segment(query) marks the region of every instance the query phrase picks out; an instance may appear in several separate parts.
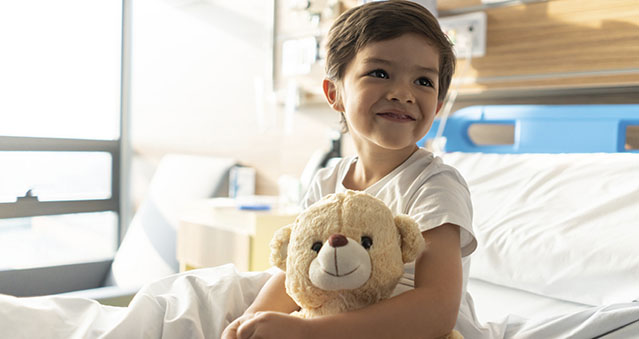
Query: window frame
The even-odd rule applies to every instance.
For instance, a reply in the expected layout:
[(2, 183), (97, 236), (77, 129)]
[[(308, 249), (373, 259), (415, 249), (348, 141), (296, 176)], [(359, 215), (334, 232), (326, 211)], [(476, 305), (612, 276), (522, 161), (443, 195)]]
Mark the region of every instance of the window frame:
[[(90, 152), (105, 152), (111, 154), (111, 197), (107, 199), (52, 201), (42, 202), (33, 197), (23, 197), (12, 203), (0, 203), (0, 219), (90, 212), (113, 211), (117, 216), (117, 249), (121, 245), (130, 217), (130, 199), (126, 193), (130, 180), (129, 109), (131, 62), (131, 30), (132, 0), (121, 0), (122, 11), (121, 15), (120, 86), (120, 100), (119, 111), (120, 117), (119, 138), (112, 140), (78, 139), (37, 137), (0, 136), (0, 151)], [(32, 268), (0, 270), (0, 282), (5, 282), (0, 293), (10, 294), (18, 296), (34, 296), (68, 292), (82, 289), (103, 287), (113, 259)]]
[(107, 211), (113, 211), (119, 215), (120, 209), (119, 203), (120, 191), (120, 140), (61, 139), (55, 138), (13, 137), (0, 136), (0, 151), (22, 151), (71, 152), (102, 152), (109, 153), (112, 159), (111, 178), (111, 197), (107, 199), (48, 201), (43, 202), (34, 197), (18, 197), (17, 202), (0, 203), (0, 219), (76, 213)]

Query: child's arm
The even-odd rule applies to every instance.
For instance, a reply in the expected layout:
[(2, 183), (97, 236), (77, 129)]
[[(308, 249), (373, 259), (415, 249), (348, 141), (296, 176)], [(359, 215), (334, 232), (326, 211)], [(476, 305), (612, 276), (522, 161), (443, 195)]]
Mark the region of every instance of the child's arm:
[(274, 311), (286, 313), (290, 313), (300, 309), (293, 299), (286, 293), (285, 283), (286, 273), (279, 271), (271, 277), (260, 291), (258, 295), (254, 301), (244, 313), (255, 313), (261, 311)]
[(415, 274), (415, 289), (360, 310), (308, 320), (301, 320), (287, 315), (270, 312), (261, 313), (243, 322), (239, 328), (239, 338), (251, 338), (253, 334), (268, 338), (346, 338), (350, 339), (363, 338), (432, 338), (444, 335), (451, 331), (456, 321), (461, 298), (462, 277), (459, 226), (446, 224), (423, 233), (429, 245), (416, 261)]

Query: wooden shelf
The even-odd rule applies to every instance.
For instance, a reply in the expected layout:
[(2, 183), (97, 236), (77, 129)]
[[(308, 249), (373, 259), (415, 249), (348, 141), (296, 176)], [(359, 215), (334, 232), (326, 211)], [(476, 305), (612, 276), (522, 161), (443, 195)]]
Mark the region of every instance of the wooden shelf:
[[(555, 90), (578, 92), (590, 89), (639, 87), (639, 7), (636, 0), (607, 0), (604, 7), (599, 0), (510, 1), (501, 5), (482, 5), (481, 0), (449, 0), (438, 2), (440, 15), (466, 9), (483, 8), (487, 16), (486, 56), (478, 58), (473, 58), (463, 74), (465, 60), (460, 58), (454, 80), (461, 97), (468, 96), (504, 94), (510, 92)], [(305, 102), (315, 103), (322, 101), (321, 92), (322, 68), (315, 67), (310, 74), (298, 78)], [(344, 9), (354, 6), (357, 0), (341, 1)], [(276, 88), (282, 86), (282, 79), (276, 74)], [(291, 25), (284, 25), (289, 30), (293, 29)], [(280, 14), (283, 20), (287, 15)]]
[[(486, 56), (473, 59), (465, 75), (457, 74), (462, 92), (501, 90), (512, 88), (570, 88), (639, 85), (639, 7), (632, 0), (609, 0), (603, 9), (599, 0), (560, 0), (494, 8), (485, 11), (488, 17)], [(459, 60), (457, 69), (462, 69), (465, 60)]]

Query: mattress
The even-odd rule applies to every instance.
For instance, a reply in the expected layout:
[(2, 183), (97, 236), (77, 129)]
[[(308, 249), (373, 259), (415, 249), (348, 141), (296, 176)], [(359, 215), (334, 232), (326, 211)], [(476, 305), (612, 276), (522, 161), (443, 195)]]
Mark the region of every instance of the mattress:
[(467, 288), (468, 293), (472, 296), (474, 302), (475, 310), (478, 319), (481, 323), (500, 322), (509, 317), (514, 317), (526, 319), (545, 319), (555, 317), (560, 315), (582, 311), (592, 308), (594, 305), (589, 305), (581, 304), (541, 295), (501, 285), (490, 283), (482, 280), (471, 278), (468, 283)]

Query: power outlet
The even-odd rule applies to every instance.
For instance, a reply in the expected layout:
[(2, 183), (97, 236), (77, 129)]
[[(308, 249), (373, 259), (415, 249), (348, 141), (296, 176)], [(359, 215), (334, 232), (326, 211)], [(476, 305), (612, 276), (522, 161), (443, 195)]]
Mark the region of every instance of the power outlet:
[(480, 57), (485, 56), (486, 44), (486, 12), (475, 12), (473, 13), (439, 18), (439, 22), (442, 29), (453, 43), (457, 58)]

